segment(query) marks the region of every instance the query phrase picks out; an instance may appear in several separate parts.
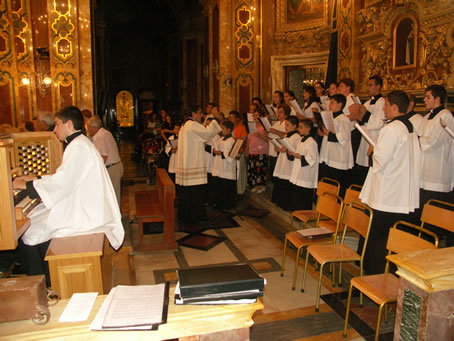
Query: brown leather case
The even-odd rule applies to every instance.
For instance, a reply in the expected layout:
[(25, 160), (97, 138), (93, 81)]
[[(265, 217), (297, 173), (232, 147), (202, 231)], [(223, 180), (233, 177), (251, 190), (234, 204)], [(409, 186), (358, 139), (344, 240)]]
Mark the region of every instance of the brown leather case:
[(48, 307), (47, 289), (44, 275), (33, 276), (10, 278), (0, 279), (0, 322), (14, 321), (19, 320), (31, 319), (38, 324), (44, 324), (50, 319), (50, 313)]

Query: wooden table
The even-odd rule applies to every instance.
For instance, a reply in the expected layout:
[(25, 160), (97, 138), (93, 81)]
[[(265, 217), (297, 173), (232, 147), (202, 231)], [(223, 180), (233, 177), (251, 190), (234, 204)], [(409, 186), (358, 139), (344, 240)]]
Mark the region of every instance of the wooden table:
[(51, 313), (51, 318), (49, 322), (41, 327), (29, 320), (19, 321), (0, 324), (0, 340), (22, 340), (75, 340), (79, 341), (98, 340), (129, 340), (162, 340), (180, 338), (180, 340), (249, 340), (249, 329), (253, 324), (252, 316), (256, 310), (263, 309), (263, 304), (259, 301), (253, 304), (206, 306), (189, 305), (177, 306), (173, 304), (174, 298), (172, 294), (170, 298), (169, 310), (167, 323), (160, 326), (157, 331), (90, 331), (89, 327), (106, 296), (97, 297), (93, 308), (87, 321), (82, 322), (64, 323), (57, 322), (69, 299), (61, 300), (55, 307), (50, 307)]

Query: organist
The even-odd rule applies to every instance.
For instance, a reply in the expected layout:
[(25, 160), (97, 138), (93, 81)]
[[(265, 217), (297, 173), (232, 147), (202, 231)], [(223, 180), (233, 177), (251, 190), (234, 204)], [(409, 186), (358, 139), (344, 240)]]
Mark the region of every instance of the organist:
[(44, 259), (49, 243), (52, 238), (104, 232), (113, 248), (118, 249), (123, 242), (124, 234), (121, 217), (114, 190), (102, 158), (93, 144), (82, 132), (84, 121), (83, 115), (77, 107), (67, 107), (56, 114), (54, 131), (58, 138), (64, 145), (63, 161), (54, 174), (38, 177), (28, 175), (16, 178), (13, 183), (13, 189), (25, 189), (31, 199), (39, 197), (43, 201), (28, 214), (31, 224), (19, 243), (19, 257), (29, 275), (45, 274), (48, 286), (50, 284), (47, 265)]

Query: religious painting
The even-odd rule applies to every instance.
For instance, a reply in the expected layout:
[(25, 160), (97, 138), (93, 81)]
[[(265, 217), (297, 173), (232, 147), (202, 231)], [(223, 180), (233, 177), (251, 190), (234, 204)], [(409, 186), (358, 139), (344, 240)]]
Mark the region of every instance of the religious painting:
[(323, 19), (323, 15), (324, 5), (326, 1), (322, 0), (287, 0), (287, 24), (294, 24), (303, 23), (309, 21), (319, 20)]
[(118, 93), (116, 97), (117, 122), (119, 127), (130, 127), (134, 126), (134, 104), (133, 95), (129, 91), (123, 90)]
[(328, 25), (328, 5), (329, 1), (321, 0), (276, 0), (277, 6), (277, 33), (281, 33), (306, 29), (317, 28), (323, 26)]

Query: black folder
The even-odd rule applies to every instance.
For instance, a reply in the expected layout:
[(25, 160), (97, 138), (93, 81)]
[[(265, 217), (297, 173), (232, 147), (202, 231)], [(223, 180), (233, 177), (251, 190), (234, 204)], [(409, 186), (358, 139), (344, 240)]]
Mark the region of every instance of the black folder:
[(256, 271), (248, 264), (237, 264), (235, 265), (228, 265), (204, 267), (178, 270), (178, 277), (180, 285), (180, 293), (183, 298), (200, 297), (208, 295), (246, 291), (253, 290), (258, 290), (263, 291), (264, 287), (264, 279), (258, 275)]

